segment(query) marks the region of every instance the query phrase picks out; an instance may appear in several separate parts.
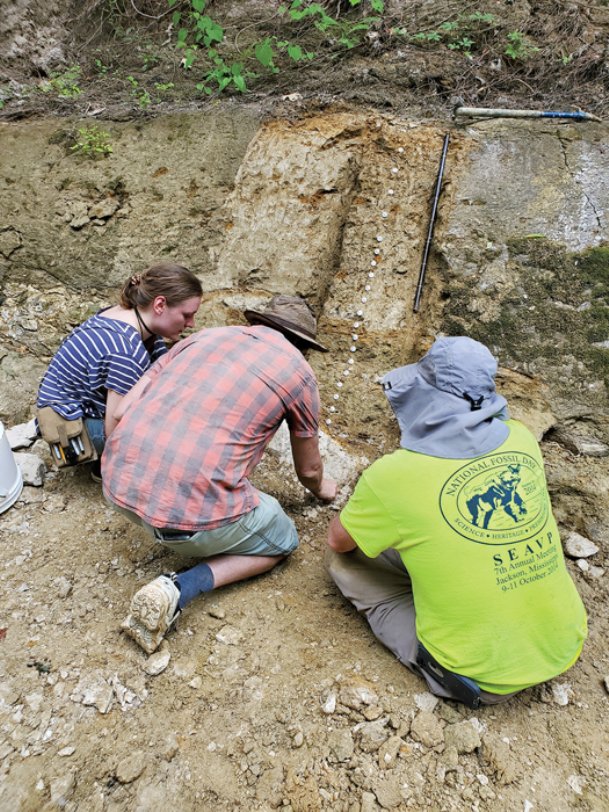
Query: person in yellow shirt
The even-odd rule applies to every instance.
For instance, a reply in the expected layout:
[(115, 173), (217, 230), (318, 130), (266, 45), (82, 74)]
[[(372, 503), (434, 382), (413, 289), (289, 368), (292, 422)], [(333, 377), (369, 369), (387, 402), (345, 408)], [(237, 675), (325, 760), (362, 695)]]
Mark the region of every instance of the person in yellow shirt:
[(345, 597), (366, 617), (375, 636), (408, 667), (425, 678), (432, 693), (460, 701), (472, 707), (504, 701), (521, 690), (560, 675), (577, 661), (587, 634), (586, 611), (567, 569), (549, 498), (540, 449), (531, 432), (520, 422), (509, 419), (506, 400), (495, 391), (496, 360), (485, 346), (467, 337), (440, 337), (419, 362), (391, 371), (381, 383), (401, 430), (400, 448), (376, 461), (362, 475), (344, 510), (329, 524), (329, 572)]

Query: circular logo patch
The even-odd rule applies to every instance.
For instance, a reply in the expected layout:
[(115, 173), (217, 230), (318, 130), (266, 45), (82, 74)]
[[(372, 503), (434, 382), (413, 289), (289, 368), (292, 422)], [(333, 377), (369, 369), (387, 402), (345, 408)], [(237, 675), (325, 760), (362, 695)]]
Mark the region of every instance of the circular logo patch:
[(444, 484), (440, 496), (440, 507), (443, 517), (452, 529), (466, 539), (479, 543), (493, 545), (510, 544), (526, 541), (541, 531), (548, 520), (549, 506), (542, 467), (536, 460), (527, 454), (516, 452), (506, 452), (486, 456), (463, 466)]

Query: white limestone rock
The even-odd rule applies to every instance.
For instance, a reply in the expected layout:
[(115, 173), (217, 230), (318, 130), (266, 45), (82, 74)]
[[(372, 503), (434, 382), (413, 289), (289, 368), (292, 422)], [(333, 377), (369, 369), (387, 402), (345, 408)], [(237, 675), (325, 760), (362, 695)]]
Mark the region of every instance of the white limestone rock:
[(565, 551), (568, 556), (575, 559), (584, 559), (596, 554), (599, 550), (598, 546), (588, 539), (573, 531), (566, 537), (564, 544)]
[(28, 422), (14, 426), (6, 430), (6, 435), (11, 449), (14, 450), (29, 447), (33, 444), (37, 437), (37, 432), (34, 418)]
[(171, 659), (170, 649), (166, 648), (152, 654), (146, 661), (144, 665), (144, 671), (151, 676), (156, 676), (162, 673), (167, 667)]
[(41, 458), (34, 454), (26, 452), (16, 452), (14, 455), (15, 460), (21, 471), (24, 485), (30, 485), (36, 487), (41, 487), (44, 482), (46, 470), (45, 464)]

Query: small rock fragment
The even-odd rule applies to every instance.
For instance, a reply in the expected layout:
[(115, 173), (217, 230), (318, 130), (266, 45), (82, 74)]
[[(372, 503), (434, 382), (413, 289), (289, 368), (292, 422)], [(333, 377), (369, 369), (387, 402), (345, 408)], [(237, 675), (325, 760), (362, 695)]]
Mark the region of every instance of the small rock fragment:
[(17, 425), (6, 430), (6, 435), (12, 450), (16, 450), (21, 448), (30, 447), (37, 438), (37, 432), (34, 418), (28, 422)]
[(70, 225), (73, 229), (78, 230), (84, 226), (89, 223), (89, 218), (87, 214), (75, 217), (70, 221)]
[(448, 745), (444, 750), (442, 756), (442, 763), (446, 773), (448, 770), (456, 770), (458, 763), (458, 751), (454, 745)]
[(116, 774), (116, 778), (120, 784), (127, 784), (131, 783), (139, 777), (143, 772), (146, 766), (146, 757), (144, 753), (140, 751), (135, 751), (117, 765)]
[(372, 722), (363, 722), (355, 726), (354, 731), (359, 734), (360, 740), (360, 749), (367, 753), (376, 752), (389, 736), (389, 733), (386, 727), (388, 720), (386, 717)]
[(441, 702), (436, 710), (436, 715), (442, 720), (450, 724), (462, 721), (463, 717), (458, 709), (458, 706), (454, 706), (450, 703), (446, 702)]
[(161, 754), (164, 759), (169, 762), (172, 760), (179, 751), (179, 744), (175, 735), (173, 733), (162, 743), (161, 750)]
[(428, 692), (424, 692), (417, 694), (415, 694), (414, 699), (415, 704), (419, 710), (424, 711), (432, 712), (439, 703), (439, 698)]
[(554, 703), (560, 706), (565, 706), (569, 704), (570, 698), (572, 698), (574, 694), (570, 683), (553, 683), (551, 687)]
[(26, 452), (16, 452), (14, 455), (15, 460), (21, 471), (24, 484), (36, 487), (41, 487), (44, 482), (46, 467), (42, 459), (35, 454)]
[(72, 746), (68, 746), (63, 748), (58, 751), (57, 755), (61, 757), (68, 757), (74, 754), (76, 748)]
[(585, 782), (584, 778), (580, 775), (573, 774), (575, 775), (570, 775), (567, 779), (567, 783), (572, 790), (578, 795), (582, 795)]
[(596, 554), (599, 550), (598, 546), (588, 539), (575, 532), (570, 532), (564, 543), (565, 551), (570, 558), (584, 559)]
[(346, 729), (339, 729), (331, 732), (328, 737), (328, 744), (331, 752), (335, 760), (339, 762), (345, 762), (350, 760), (354, 752), (355, 745), (350, 731)]
[(393, 810), (401, 806), (403, 799), (401, 791), (401, 782), (397, 777), (391, 776), (391, 777), (383, 779), (375, 783), (373, 789), (377, 800), (383, 809)]
[(363, 680), (359, 679), (351, 679), (341, 685), (339, 693), (339, 702), (347, 707), (356, 710), (360, 709), (366, 705), (372, 705), (378, 703), (378, 697), (370, 684)]
[(390, 737), (380, 746), (378, 753), (378, 763), (380, 769), (387, 769), (393, 767), (401, 748), (404, 743), (400, 737), (395, 735)]
[(241, 632), (235, 627), (226, 624), (215, 636), (217, 641), (227, 645), (238, 645), (242, 638)]
[(447, 746), (454, 746), (459, 754), (464, 754), (471, 753), (481, 745), (481, 741), (479, 733), (470, 721), (466, 720), (455, 724), (448, 725), (444, 732), (444, 736)]
[(226, 615), (226, 611), (217, 604), (210, 604), (207, 609), (208, 614), (213, 617), (219, 619), (224, 619)]
[(110, 709), (112, 705), (114, 697), (114, 689), (102, 676), (98, 678), (94, 676), (79, 683), (71, 695), (71, 699), (75, 701), (79, 701), (86, 706), (94, 706), (102, 714), (106, 714)]
[(110, 196), (94, 204), (90, 207), (88, 212), (89, 218), (93, 218), (103, 220), (110, 218), (117, 210), (119, 208), (120, 204), (119, 200), (115, 197)]
[(415, 718), (412, 723), (410, 734), (412, 738), (428, 747), (434, 747), (444, 742), (444, 732), (439, 720), (433, 713), (426, 711), (421, 711)]
[(481, 761), (488, 769), (492, 770), (498, 783), (503, 785), (511, 783), (515, 780), (518, 774), (517, 765), (516, 761), (511, 757), (509, 743), (495, 733), (488, 733), (483, 736), (482, 745), (480, 752), (480, 757)]
[(57, 596), (63, 599), (67, 597), (71, 594), (72, 590), (72, 583), (64, 576), (60, 576), (55, 578), (53, 582), (57, 590)]
[(34, 692), (25, 696), (25, 702), (30, 709), (36, 713), (38, 713), (44, 701), (44, 696), (42, 692)]
[(335, 693), (331, 691), (326, 698), (321, 700), (321, 708), (323, 713), (327, 715), (334, 713), (336, 706), (336, 702), (337, 698)]
[(146, 661), (143, 667), (146, 673), (152, 676), (156, 676), (162, 673), (166, 669), (169, 664), (171, 658), (170, 649), (166, 648), (152, 654)]
[(0, 684), (0, 708), (4, 710), (8, 707), (17, 703), (21, 695), (19, 691), (5, 681)]
[(383, 715), (383, 708), (378, 705), (372, 705), (364, 708), (362, 712), (367, 721), (373, 721), (379, 718)]
[(360, 812), (375, 812), (377, 809), (376, 797), (373, 793), (366, 791), (362, 793), (361, 800)]
[(50, 785), (50, 791), (51, 803), (55, 806), (63, 808), (73, 793), (75, 788), (75, 775), (71, 773), (60, 777), (53, 780)]
[(56, 513), (61, 512), (67, 508), (67, 500), (64, 494), (49, 494), (44, 497), (42, 505), (44, 511), (48, 513)]

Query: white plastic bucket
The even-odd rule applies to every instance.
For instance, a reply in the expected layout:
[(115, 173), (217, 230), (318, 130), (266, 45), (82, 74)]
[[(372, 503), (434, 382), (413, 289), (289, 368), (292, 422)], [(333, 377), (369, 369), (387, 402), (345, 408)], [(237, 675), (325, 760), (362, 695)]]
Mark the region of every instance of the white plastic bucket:
[(22, 474), (20, 469), (16, 462), (2, 423), (0, 421), (0, 513), (6, 511), (17, 500), (21, 493), (23, 486)]

